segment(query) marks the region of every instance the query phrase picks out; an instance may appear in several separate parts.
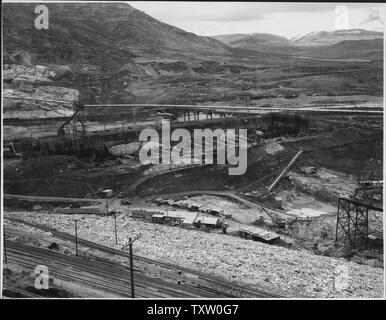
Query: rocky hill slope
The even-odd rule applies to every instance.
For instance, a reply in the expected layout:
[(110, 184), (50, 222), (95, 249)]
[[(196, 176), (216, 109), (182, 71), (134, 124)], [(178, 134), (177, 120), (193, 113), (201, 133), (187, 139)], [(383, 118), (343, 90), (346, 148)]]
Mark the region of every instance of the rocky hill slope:
[(34, 61), (40, 63), (45, 62), (52, 63), (91, 62), (120, 61), (144, 53), (160, 54), (172, 51), (190, 54), (194, 52), (200, 53), (215, 52), (226, 52), (227, 48), (223, 43), (211, 38), (198, 36), (175, 27), (161, 22), (127, 4), (121, 3), (101, 3), (97, 5), (85, 3), (46, 3), (49, 10), (49, 30), (38, 30), (34, 28), (34, 20), (37, 15), (34, 12), (36, 4), (20, 3), (8, 3), (3, 5), (4, 49), (6, 54), (5, 59), (16, 50), (23, 49), (31, 55)]
[(309, 56), (321, 58), (357, 59), (374, 60), (383, 60), (383, 39), (366, 39), (364, 40), (345, 40), (328, 46), (318, 47), (308, 52)]

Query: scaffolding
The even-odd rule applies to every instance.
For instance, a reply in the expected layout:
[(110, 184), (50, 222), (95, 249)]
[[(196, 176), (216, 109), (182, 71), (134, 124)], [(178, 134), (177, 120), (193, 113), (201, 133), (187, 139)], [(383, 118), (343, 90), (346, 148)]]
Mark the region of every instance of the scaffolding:
[(340, 197), (338, 200), (337, 221), (336, 226), (336, 234), (335, 243), (338, 245), (347, 245), (353, 248), (361, 246), (366, 246), (368, 243), (368, 220), (369, 210), (384, 212), (383, 209), (379, 207), (352, 199)]

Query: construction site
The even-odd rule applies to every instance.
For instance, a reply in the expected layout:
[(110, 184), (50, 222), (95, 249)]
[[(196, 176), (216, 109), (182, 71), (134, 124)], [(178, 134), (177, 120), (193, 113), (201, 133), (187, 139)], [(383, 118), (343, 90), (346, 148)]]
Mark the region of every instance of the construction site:
[[(27, 65), (14, 57), (4, 66), (3, 169), (3, 296), (13, 297), (106, 298), (378, 298), (384, 297), (383, 140), (383, 93), (365, 94), (353, 90), (352, 94), (331, 95), (322, 93), (296, 98), (278, 96), (271, 90), (286, 90), (276, 82), (289, 86), (303, 78), (342, 77), (331, 69), (342, 66), (337, 72), (358, 72), (358, 78), (370, 69), (377, 75), (381, 62), (318, 62), (291, 58), (305, 70), (296, 69), (295, 78), (274, 74), (270, 80), (264, 71), (243, 70), (248, 64), (263, 58), (243, 55), (228, 62), (228, 68), (238, 65), (237, 77), (244, 80), (233, 87), (233, 100), (214, 101), (215, 90), (198, 101), (168, 97), (168, 101), (103, 99), (103, 94), (113, 94), (124, 80), (139, 86), (171, 85), (175, 80), (181, 90), (193, 95), (186, 83), (190, 83), (197, 90), (208, 90), (186, 75), (167, 74), (151, 80), (135, 77), (136, 70), (130, 69), (130, 80), (124, 72), (109, 78), (80, 82), (86, 88), (61, 84), (67, 73), (51, 79), (47, 72), (52, 66)], [(197, 164), (190, 158), (179, 164), (142, 164), (139, 154), (145, 142), (138, 140), (142, 130), (150, 128), (160, 133), (162, 121), (167, 121), (172, 129), (185, 129), (191, 133), (196, 129), (230, 129), (234, 130), (247, 129), (247, 168), (243, 175), (228, 175), (229, 164), (205, 163)], [(36, 265), (46, 265), (49, 271), (49, 289), (39, 290), (34, 286)], [(276, 95), (261, 100), (251, 99), (254, 82), (264, 92)], [(215, 78), (210, 78), (208, 86), (233, 78), (221, 70)], [(217, 160), (219, 140), (214, 140), (213, 155)], [(161, 153), (164, 147), (161, 138), (157, 146)], [(22, 52), (17, 54), (22, 61), (28, 55)], [(284, 72), (285, 65), (281, 65), (277, 72)]]
[[(10, 142), (4, 165), (5, 181), (4, 195), (6, 239), (33, 246), (46, 247), (56, 243), (63, 253), (74, 254), (73, 247), (35, 224), (42, 224), (72, 235), (74, 231), (74, 219), (79, 220), (78, 236), (117, 249), (131, 236), (142, 235), (135, 245), (135, 254), (199, 270), (214, 276), (226, 276), (227, 280), (253, 287), (261, 281), (268, 292), (283, 292), (291, 297), (298, 290), (307, 296), (335, 296), (332, 280), (328, 281), (334, 273), (334, 267), (341, 264), (347, 265), (359, 276), (363, 271), (369, 278), (382, 277), (383, 255), (382, 113), (345, 109), (345, 113), (332, 109), (314, 110), (298, 112), (260, 110), (258, 115), (244, 115), (246, 108), (240, 110), (240, 114), (223, 106), (222, 111), (231, 112), (226, 117), (211, 111), (212, 119), (191, 120), (192, 125), (222, 127), (249, 126), (248, 145), (248, 168), (243, 176), (228, 176), (225, 165), (182, 165), (173, 167), (160, 164), (143, 166), (138, 159), (139, 147), (136, 128), (125, 129), (119, 128), (88, 132), (77, 109), (65, 124), (72, 127), (64, 134), (60, 134), (64, 126), (58, 127), (58, 135), (45, 138)], [(323, 279), (305, 277), (310, 261), (314, 261), (314, 271)], [(87, 246), (82, 249), (82, 255), (95, 256)], [(355, 281), (347, 291), (358, 294)], [(379, 127), (365, 125), (364, 121), (379, 122)], [(171, 123), (187, 127), (191, 125), (188, 121)], [(261, 256), (261, 251), (273, 256), (266, 261)], [(272, 273), (272, 263), (284, 270)], [(191, 114), (194, 107), (185, 106), (183, 112)], [(294, 275), (284, 266), (293, 265), (296, 270)], [(304, 260), (299, 264), (292, 261), (303, 256)], [(169, 106), (152, 106), (156, 108), (171, 110)], [(36, 238), (36, 232), (41, 232), (44, 236)], [(278, 263), (279, 256), (286, 261)], [(141, 107), (128, 105), (121, 108)]]

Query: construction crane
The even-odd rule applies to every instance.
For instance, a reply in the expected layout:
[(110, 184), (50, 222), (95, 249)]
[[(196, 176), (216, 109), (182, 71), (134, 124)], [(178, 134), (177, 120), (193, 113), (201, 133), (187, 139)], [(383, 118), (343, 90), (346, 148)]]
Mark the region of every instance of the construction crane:
[[(60, 136), (64, 136), (66, 133), (66, 127), (70, 126), (72, 130), (72, 133), (74, 137), (82, 136), (83, 137), (84, 136), (86, 131), (84, 122), (82, 120), (79, 116), (80, 112), (84, 110), (84, 105), (80, 102), (78, 101), (73, 104), (73, 108), (74, 112), (72, 116), (61, 125), (57, 130), (57, 135)], [(80, 123), (81, 127), (80, 131), (78, 128)]]
[(297, 160), (304, 151), (301, 149), (291, 160), (288, 165), (284, 168), (280, 174), (275, 180), (268, 188), (268, 191), (271, 192), (280, 181), (281, 179), (285, 174), (292, 166)]

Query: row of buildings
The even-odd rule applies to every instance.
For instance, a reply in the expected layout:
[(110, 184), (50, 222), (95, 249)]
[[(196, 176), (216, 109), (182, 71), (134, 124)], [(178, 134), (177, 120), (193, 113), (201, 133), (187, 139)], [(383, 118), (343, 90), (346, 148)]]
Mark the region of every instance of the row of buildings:
[[(209, 216), (194, 212), (178, 211), (175, 210), (171, 211), (166, 211), (139, 208), (131, 209), (131, 217), (148, 221), (154, 223), (177, 225), (178, 226), (188, 228), (194, 228), (206, 230), (213, 229), (222, 229), (225, 234), (228, 226), (221, 218)], [(252, 226), (243, 225), (239, 229), (237, 233), (240, 237), (271, 244), (279, 242), (280, 236), (274, 232)]]
[(212, 229), (220, 228), (224, 226), (224, 222), (220, 218), (216, 217), (205, 216), (194, 212), (176, 211), (177, 210), (170, 211), (152, 210), (136, 208), (131, 210), (131, 217), (149, 221), (155, 223), (165, 223), (190, 228), (214, 228)]

